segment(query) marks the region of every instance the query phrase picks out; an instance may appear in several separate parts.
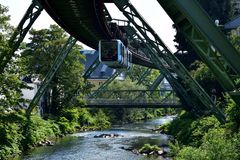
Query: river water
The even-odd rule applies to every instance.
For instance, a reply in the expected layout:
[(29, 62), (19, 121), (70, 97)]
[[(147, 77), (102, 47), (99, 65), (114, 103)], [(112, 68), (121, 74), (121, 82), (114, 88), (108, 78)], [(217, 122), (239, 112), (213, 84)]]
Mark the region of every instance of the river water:
[[(138, 148), (144, 144), (148, 143), (151, 144), (162, 145), (166, 144), (168, 140), (168, 136), (166, 135), (152, 132), (151, 129), (168, 122), (172, 120), (175, 116), (167, 116), (159, 119), (151, 120), (146, 122), (142, 122), (131, 124), (127, 124), (120, 126), (113, 126), (111, 129), (103, 131), (92, 131), (73, 134), (65, 137), (58, 141), (54, 146), (40, 147), (36, 148), (27, 155), (22, 158), (25, 160), (137, 160), (164, 159), (161, 157), (149, 157), (135, 154), (130, 151), (126, 151), (121, 147), (127, 148), (131, 147)], [(94, 138), (94, 136), (102, 134), (118, 134), (123, 136), (114, 138)]]

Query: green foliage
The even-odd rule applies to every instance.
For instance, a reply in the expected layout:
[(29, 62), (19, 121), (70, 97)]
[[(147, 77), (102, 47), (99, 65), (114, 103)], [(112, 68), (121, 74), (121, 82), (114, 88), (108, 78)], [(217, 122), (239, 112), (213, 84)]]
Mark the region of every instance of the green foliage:
[(220, 124), (216, 118), (212, 116), (210, 117), (205, 117), (198, 119), (192, 117), (191, 113), (186, 113), (188, 112), (184, 113), (179, 117), (178, 117), (175, 119), (170, 123), (163, 127), (166, 129), (164, 130), (169, 132), (167, 133), (173, 135), (180, 144), (195, 146), (196, 147), (200, 145), (201, 143), (202, 138), (207, 131), (213, 128), (217, 128), (221, 125)]
[(61, 116), (66, 118), (69, 122), (77, 122), (79, 117), (79, 112), (77, 108), (65, 108), (67, 109), (63, 109), (61, 113)]
[(180, 152), (176, 158), (176, 160), (208, 160), (208, 156), (207, 153), (200, 149), (192, 147), (184, 147)]
[(27, 128), (25, 134), (26, 132), (24, 143), (24, 147), (29, 148), (36, 145), (39, 142), (44, 139), (50, 138), (51, 137), (55, 137), (59, 135), (61, 133), (57, 125), (54, 124), (48, 121), (44, 120), (40, 117), (38, 115), (34, 115), (30, 117), (30, 120), (25, 121), (26, 125), (25, 127)]
[(161, 150), (161, 148), (156, 145), (151, 146), (150, 144), (143, 144), (145, 145), (141, 148), (139, 150), (140, 153), (147, 153), (156, 152)]
[(237, 50), (240, 52), (240, 44), (239, 46), (240, 42), (240, 36), (238, 34), (240, 31), (240, 27), (236, 28), (238, 29), (232, 31), (230, 35), (230, 39), (232, 44), (236, 49)]
[(111, 123), (109, 121), (109, 117), (107, 117), (105, 113), (100, 109), (99, 109), (94, 118), (95, 118), (94, 123), (97, 128), (103, 130), (101, 129), (106, 129), (110, 127)]
[(176, 155), (180, 152), (181, 148), (180, 145), (177, 140), (176, 140), (172, 142), (168, 142), (170, 143), (168, 144), (170, 149), (170, 151), (167, 155), (170, 157), (176, 157)]
[[(133, 65), (133, 68), (129, 71), (127, 73), (128, 77), (132, 80), (131, 81), (135, 82), (139, 81), (139, 80), (143, 74), (145, 72), (147, 68), (142, 66), (137, 65)], [(160, 74), (158, 70), (151, 70), (151, 71), (147, 77), (146, 77), (144, 81), (142, 81), (141, 85), (147, 86), (147, 87), (151, 85), (157, 77), (157, 76), (161, 75)]]
[(203, 142), (201, 146), (199, 148), (189, 147), (184, 147), (179, 153), (176, 158), (178, 160), (186, 160), (190, 159), (203, 160), (228, 160), (239, 159), (240, 157), (239, 153), (238, 152), (238, 145), (236, 141), (235, 142), (233, 138), (229, 138), (226, 134), (224, 129), (212, 129), (207, 132), (203, 138)]
[(213, 94), (213, 93), (213, 89), (215, 93), (214, 94), (217, 94), (217, 97), (222, 97), (222, 96), (221, 92), (223, 91), (222, 87), (221, 87), (216, 78), (211, 71), (207, 66), (207, 65), (199, 61), (197, 61), (192, 64), (192, 65), (195, 70), (192, 70), (191, 73), (192, 77), (199, 82), (200, 85), (203, 86), (203, 87), (208, 94), (209, 92), (209, 95)]
[(227, 103), (226, 112), (228, 116), (227, 115), (228, 121), (229, 121), (228, 126), (230, 126), (232, 130), (236, 132), (237, 131), (240, 129), (240, 123), (239, 125), (240, 119), (240, 108), (237, 104), (236, 106), (236, 103), (228, 96), (225, 97)]
[(11, 156), (21, 153), (22, 148), (21, 147), (21, 143), (24, 138), (24, 137), (22, 134), (23, 131), (22, 126), (25, 120), (24, 116), (20, 115), (19, 114), (15, 112), (13, 112), (9, 113), (1, 114), (0, 121), (0, 159), (6, 159)]
[(82, 126), (93, 126), (94, 124), (94, 118), (86, 108), (83, 108), (79, 109), (79, 114), (78, 121), (81, 127)]
[[(77, 105), (83, 105), (82, 94), (75, 99), (76, 89), (82, 90), (84, 92), (85, 83), (81, 75), (84, 70), (83, 64), (80, 62), (84, 59), (83, 55), (79, 54), (80, 46), (76, 44), (71, 50), (60, 68), (53, 78), (50, 84), (47, 92), (52, 94), (49, 100), (49, 104), (44, 111), (46, 115), (51, 114), (55, 116), (58, 116), (63, 108), (71, 107)], [(37, 30), (32, 29), (30, 32), (30, 42), (27, 43), (25, 48), (22, 52), (21, 62), (26, 74), (30, 77), (37, 77), (41, 80), (43, 80), (48, 71), (55, 59), (58, 54), (60, 53), (61, 49), (66, 43), (68, 38), (66, 34), (62, 29), (55, 25), (51, 25), (49, 29), (45, 29)]]
[(60, 117), (57, 123), (58, 124), (61, 131), (61, 133), (66, 134), (74, 133), (76, 131), (75, 126), (76, 128), (76, 123), (72, 122), (70, 122), (67, 118), (63, 117)]

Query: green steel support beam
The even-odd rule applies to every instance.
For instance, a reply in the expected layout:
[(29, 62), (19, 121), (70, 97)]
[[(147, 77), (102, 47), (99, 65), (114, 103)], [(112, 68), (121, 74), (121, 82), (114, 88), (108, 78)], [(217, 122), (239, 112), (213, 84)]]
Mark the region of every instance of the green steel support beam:
[(172, 74), (172, 68), (170, 72), (170, 68), (164, 64), (160, 61), (156, 51), (151, 48), (146, 42), (136, 31), (136, 30), (129, 26), (128, 26), (124, 29), (127, 35), (130, 40), (138, 42), (143, 44), (144, 48), (140, 48), (146, 55), (146, 56), (150, 58), (153, 63), (155, 64), (171, 85), (174, 90), (177, 94), (180, 99), (181, 99), (183, 106), (184, 106), (188, 109), (192, 109), (198, 111), (196, 112), (201, 113), (201, 110), (197, 110), (199, 109), (194, 106), (198, 106), (197, 105), (191, 98), (189, 94), (178, 79)]
[(197, 1), (195, 0), (175, 0), (173, 1), (177, 4), (176, 5), (192, 24), (196, 27), (197, 27), (204, 37), (206, 37), (209, 42), (218, 50), (220, 54), (236, 72), (240, 75), (240, 66), (239, 68), (240, 54), (236, 50), (230, 43), (223, 34), (220, 29), (218, 29), (211, 19), (201, 7)]
[[(134, 7), (134, 6), (129, 3), (128, 0), (113, 0), (116, 5), (123, 13), (128, 19), (136, 28), (146, 40), (146, 43), (149, 43), (150, 45), (158, 54), (156, 57), (158, 56), (159, 60), (160, 61), (164, 64), (165, 63), (169, 65), (176, 73), (183, 82), (183, 83), (187, 90), (188, 90), (193, 94), (194, 98), (199, 101), (200, 106), (198, 106), (200, 110), (207, 110), (211, 111), (220, 122), (223, 123), (225, 122), (225, 115), (217, 108), (212, 100), (209, 96), (197, 82), (192, 78), (187, 70), (176, 57), (172, 53), (166, 46), (160, 38), (152, 28), (145, 21), (137, 11)], [(203, 109), (201, 105), (201, 103), (204, 107)], [(136, 23), (136, 22), (140, 22), (141, 24)]]
[(114, 79), (122, 73), (122, 71), (120, 70), (118, 70), (108, 78), (95, 92), (89, 96), (90, 98), (95, 97), (105, 89)]
[[(168, 1), (164, 0), (157, 0), (160, 4), (165, 10), (174, 22), (180, 32), (181, 31), (183, 33), (195, 50), (196, 52), (207, 65), (211, 70), (217, 79), (224, 89), (226, 91), (231, 94), (233, 91), (237, 91), (239, 89), (236, 84), (235, 79), (240, 75), (233, 77), (229, 71), (229, 67), (235, 70), (233, 65), (229, 65), (228, 61), (224, 55), (230, 56), (229, 58), (233, 60), (232, 64), (237, 61), (238, 67), (239, 70), (239, 59), (234, 59), (238, 55), (240, 58), (240, 54), (236, 52), (236, 51), (230, 44), (226, 39), (221, 32), (213, 23), (207, 15), (201, 8), (194, 0), (189, 1), (187, 0), (172, 0)], [(215, 46), (221, 44), (227, 48), (225, 48), (220, 45), (222, 49), (218, 52), (212, 47), (212, 43)], [(232, 95), (233, 100), (238, 104), (240, 104), (240, 96)], [(211, 41), (214, 40), (214, 43)]]
[(66, 43), (63, 47), (60, 53), (59, 53), (54, 61), (52, 66), (45, 77), (40, 87), (34, 97), (30, 103), (28, 108), (26, 112), (26, 115), (29, 117), (32, 111), (39, 101), (41, 97), (45, 92), (49, 85), (52, 79), (64, 61), (68, 54), (71, 50), (72, 48), (75, 44), (77, 40), (72, 37), (69, 37), (68, 41)]
[[(84, 74), (83, 76), (84, 80), (87, 80), (90, 76), (93, 71), (98, 67), (100, 63), (99, 61), (99, 57), (97, 57), (91, 65)], [(76, 99), (76, 97), (81, 90), (81, 87), (80, 86), (74, 90), (72, 95), (70, 95), (67, 97), (65, 103), (64, 101), (64, 105), (66, 105), (70, 104), (73, 100), (75, 97)]]
[(93, 71), (98, 67), (100, 63), (99, 58), (98, 56), (91, 65), (84, 74), (83, 77), (84, 79), (88, 79)]
[[(149, 95), (151, 98), (151, 96), (160, 84), (161, 82), (164, 78), (163, 74), (160, 74), (156, 79), (151, 86), (148, 87), (149, 92), (150, 91)], [(144, 96), (145, 93), (141, 93), (137, 96), (136, 97), (134, 100), (134, 101), (138, 99), (140, 97)]]
[[(152, 90), (156, 90), (157, 88), (160, 84), (164, 78), (164, 75), (162, 74), (160, 74), (150, 87), (147, 89)], [(151, 94), (152, 94), (152, 93), (151, 92)]]
[(142, 84), (145, 80), (147, 76), (151, 73), (152, 69), (151, 68), (147, 68), (141, 76), (138, 81), (137, 84)]
[(4, 69), (7, 65), (8, 63), (11, 59), (15, 52), (19, 47), (24, 38), (31, 27), (32, 25), (41, 13), (41, 12), (43, 9), (41, 5), (35, 0), (32, 1), (34, 2), (32, 2), (24, 16), (18, 25), (13, 34), (8, 42), (9, 50), (0, 54), (0, 73), (3, 73)]

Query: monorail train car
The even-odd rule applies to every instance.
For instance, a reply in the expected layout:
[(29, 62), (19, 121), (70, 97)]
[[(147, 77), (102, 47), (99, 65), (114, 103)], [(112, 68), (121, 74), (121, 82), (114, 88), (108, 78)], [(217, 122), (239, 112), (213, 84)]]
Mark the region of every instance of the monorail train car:
[(112, 68), (125, 68), (130, 69), (131, 67), (131, 65), (132, 55), (121, 41), (116, 39), (112, 39), (114, 40), (100, 40), (99, 43), (99, 61), (107, 65)]

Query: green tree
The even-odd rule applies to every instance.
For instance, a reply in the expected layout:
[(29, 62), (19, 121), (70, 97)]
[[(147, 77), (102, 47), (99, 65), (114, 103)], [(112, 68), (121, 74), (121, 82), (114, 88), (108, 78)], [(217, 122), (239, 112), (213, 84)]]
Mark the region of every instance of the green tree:
[[(26, 75), (33, 78), (36, 77), (41, 81), (42, 81), (52, 64), (54, 60), (67, 40), (67, 35), (62, 29), (55, 25), (51, 25), (49, 29), (45, 29), (37, 30), (32, 29), (30, 32), (30, 42), (26, 44), (26, 49), (23, 50), (22, 55), (22, 63), (25, 64)], [(81, 62), (84, 57), (79, 52), (82, 46), (75, 45), (70, 52), (62, 65), (59, 70), (53, 78), (49, 86), (48, 95), (50, 94), (51, 100), (47, 100), (51, 102), (45, 109), (45, 114), (59, 115), (59, 114), (63, 107), (72, 107), (77, 103), (72, 103), (70, 104), (66, 102), (66, 98), (73, 96), (75, 89), (78, 88), (83, 89), (85, 84), (83, 79), (81, 75), (82, 75), (84, 68)]]
[[(21, 89), (26, 87), (22, 81), (20, 79), (21, 75), (19, 74), (18, 69), (16, 62), (15, 60), (14, 62), (9, 65), (6, 69), (4, 73), (0, 74), (0, 106), (1, 112), (7, 108), (13, 108), (20, 105), (20, 103), (24, 101), (21, 97)], [(8, 8), (0, 4), (0, 57), (4, 56), (4, 52), (5, 53), (9, 50), (8, 43), (9, 37), (13, 31), (13, 27), (9, 24), (10, 16), (6, 14), (8, 13)]]
[[(137, 65), (133, 65), (133, 68), (131, 70), (127, 72), (127, 76), (133, 81), (139, 81), (141, 77), (146, 70), (148, 68), (141, 66)], [(150, 86), (159, 75), (160, 73), (159, 71), (154, 69), (155, 70), (151, 70), (151, 72), (149, 74), (142, 83), (141, 85), (148, 86), (146, 87)]]

